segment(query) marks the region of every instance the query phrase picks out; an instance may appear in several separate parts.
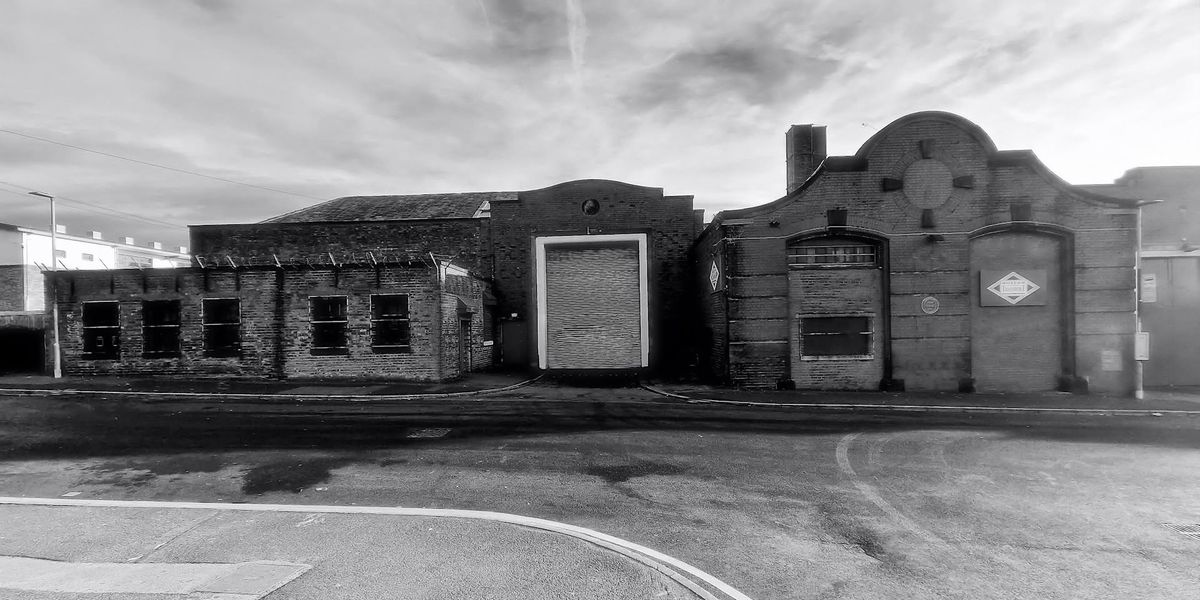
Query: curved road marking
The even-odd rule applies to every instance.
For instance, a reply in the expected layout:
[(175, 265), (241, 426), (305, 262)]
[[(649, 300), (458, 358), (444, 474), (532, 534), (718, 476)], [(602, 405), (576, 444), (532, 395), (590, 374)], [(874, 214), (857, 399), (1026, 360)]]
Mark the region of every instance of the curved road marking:
[(713, 576), (683, 561), (629, 541), (586, 528), (548, 520), (499, 512), (449, 509), (424, 509), (418, 508), (314, 505), (246, 504), (190, 502), (135, 501), (43, 498), (0, 497), (0, 505), (181, 509), (342, 514), (357, 514), (426, 517), (448, 517), (508, 523), (566, 535), (603, 547), (621, 554), (671, 578), (705, 600), (719, 600), (707, 590), (675, 571), (677, 569), (701, 581), (734, 600), (751, 600), (748, 596)]
[(942, 539), (922, 527), (901, 513), (893, 506), (880, 496), (874, 487), (862, 480), (854, 470), (848, 458), (848, 450), (850, 445), (861, 433), (846, 434), (838, 443), (835, 454), (837, 463), (842, 472), (848, 476), (859, 492), (900, 525), (928, 543), (945, 544)]

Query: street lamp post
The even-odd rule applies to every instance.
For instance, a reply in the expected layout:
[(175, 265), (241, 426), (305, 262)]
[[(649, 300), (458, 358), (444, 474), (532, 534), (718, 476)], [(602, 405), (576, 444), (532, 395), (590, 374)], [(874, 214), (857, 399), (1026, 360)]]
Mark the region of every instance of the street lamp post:
[(58, 289), (56, 272), (58, 259), (57, 252), (57, 226), (55, 204), (53, 195), (31, 190), (30, 195), (41, 197), (49, 200), (51, 224), (51, 294), (52, 316), (52, 343), (53, 377), (57, 379), (62, 377), (59, 329)]

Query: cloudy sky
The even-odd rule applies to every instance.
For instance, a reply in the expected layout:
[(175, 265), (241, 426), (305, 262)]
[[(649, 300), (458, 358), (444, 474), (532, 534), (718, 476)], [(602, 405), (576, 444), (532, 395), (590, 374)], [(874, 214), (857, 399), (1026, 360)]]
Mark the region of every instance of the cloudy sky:
[[(614, 0), (277, 1), (273, 0), (6, 0), (0, 35), (0, 222), (45, 226), (46, 205), (24, 193), (32, 188), (61, 196), (60, 219), (74, 232), (97, 228), (108, 235), (186, 244), (186, 224), (256, 221), (326, 199), (346, 195), (534, 189), (578, 178), (605, 178), (664, 188), (668, 194), (695, 194), (697, 207), (712, 211), (767, 202), (784, 193), (783, 133), (793, 122), (828, 125), (830, 154), (851, 154), (876, 130), (908, 112), (936, 109), (959, 113), (983, 127), (1002, 149), (1033, 149), (1050, 168), (1072, 183), (1108, 183), (1132, 166), (1200, 163), (1200, 2), (1193, 0), (998, 2), (994, 0), (689, 0), (669, 2)], [(173, 171), (72, 148), (63, 144), (180, 170)]]

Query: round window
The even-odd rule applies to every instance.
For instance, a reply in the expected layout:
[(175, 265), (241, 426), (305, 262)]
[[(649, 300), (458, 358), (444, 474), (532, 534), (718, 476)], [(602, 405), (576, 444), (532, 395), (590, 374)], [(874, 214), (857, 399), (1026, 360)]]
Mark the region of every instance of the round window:
[(594, 215), (598, 213), (600, 209), (600, 206), (598, 201), (594, 199), (586, 199), (581, 205), (582, 212), (587, 215)]

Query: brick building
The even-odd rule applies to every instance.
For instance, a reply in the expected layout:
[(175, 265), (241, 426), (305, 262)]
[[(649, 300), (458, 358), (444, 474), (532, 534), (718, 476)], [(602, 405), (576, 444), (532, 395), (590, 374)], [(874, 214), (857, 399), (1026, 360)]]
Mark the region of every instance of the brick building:
[(65, 225), (58, 225), (53, 245), (50, 231), (0, 223), (0, 373), (32, 373), (46, 370), (51, 363), (43, 359), (50, 355), (52, 344), (49, 336), (51, 317), (46, 312), (46, 294), (44, 273), (52, 267), (67, 270), (98, 270), (133, 266), (166, 268), (191, 264), (187, 249), (165, 250), (160, 242), (152, 242), (143, 247), (136, 246), (132, 238), (124, 237), (119, 241), (108, 241), (100, 231), (77, 232), (68, 230)]
[(116, 270), (105, 272), (59, 272), (58, 298), (64, 373), (72, 375), (141, 375), (160, 374), (330, 378), (349, 377), (444, 381), (491, 364), (494, 345), (484, 317), (489, 284), (447, 261), (429, 259), (424, 261), (265, 266), (222, 265), (178, 269)]
[(718, 213), (696, 242), (696, 275), (706, 288), (700, 307), (704, 330), (702, 352), (708, 371), (728, 383), (748, 387), (1009, 391), (1075, 389), (1128, 392), (1135, 386), (1136, 270), (1139, 202), (1088, 191), (1057, 178), (1030, 151), (1000, 151), (980, 128), (956, 115), (925, 111), (898, 119), (870, 138), (854, 156), (825, 157), (825, 128), (795, 125), (787, 134), (788, 194), (771, 203)]
[(125, 270), (97, 274), (61, 273), (58, 297), (66, 374), (148, 374), (165, 372), (283, 377), (371, 377), (441, 381), (495, 365), (562, 371), (617, 371), (676, 370), (688, 367), (686, 314), (692, 297), (688, 252), (701, 222), (689, 196), (664, 196), (662, 190), (603, 180), (583, 180), (530, 191), (341, 198), (253, 224), (207, 225), (190, 228), (196, 267), (168, 272)]
[(661, 189), (603, 180), (580, 180), (529, 191), (340, 198), (254, 224), (205, 225), (190, 228), (195, 265), (188, 269), (61, 273), (58, 289), (67, 373), (179, 373), (285, 377), (375, 377), (440, 381), (492, 366), (543, 371), (701, 374), (743, 387), (1009, 391), (1066, 389), (1126, 392), (1136, 386), (1135, 363), (1137, 236), (1141, 200), (1115, 197), (1062, 182), (1029, 151), (1000, 151), (980, 128), (955, 115), (927, 111), (903, 117), (873, 136), (854, 157), (826, 157), (824, 127), (794, 126), (787, 134), (787, 194), (771, 203), (719, 213), (706, 228), (691, 196), (666, 196)]

